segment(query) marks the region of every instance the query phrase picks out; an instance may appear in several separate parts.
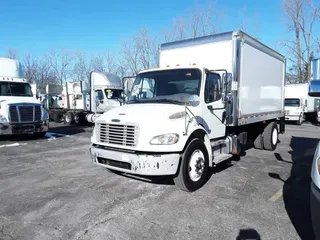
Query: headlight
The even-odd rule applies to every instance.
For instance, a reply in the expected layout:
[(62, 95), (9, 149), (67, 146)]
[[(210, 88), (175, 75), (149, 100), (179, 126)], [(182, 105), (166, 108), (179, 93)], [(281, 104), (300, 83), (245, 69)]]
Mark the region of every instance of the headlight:
[(4, 116), (0, 115), (0, 123), (8, 123), (8, 121)]
[(42, 107), (42, 120), (48, 120), (49, 119), (49, 115), (47, 111)]
[(171, 145), (177, 143), (179, 139), (179, 135), (177, 134), (172, 133), (170, 134), (159, 135), (152, 138), (150, 142), (151, 145)]

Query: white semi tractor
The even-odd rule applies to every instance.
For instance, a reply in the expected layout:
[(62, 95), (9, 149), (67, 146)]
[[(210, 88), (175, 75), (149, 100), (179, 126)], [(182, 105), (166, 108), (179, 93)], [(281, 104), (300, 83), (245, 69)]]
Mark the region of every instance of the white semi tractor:
[(31, 86), (23, 76), (22, 66), (20, 62), (16, 60), (7, 58), (0, 58), (0, 135), (9, 135), (32, 134), (38, 137), (44, 137), (49, 127), (49, 119), (47, 111), (42, 106), (40, 101), (33, 97)]
[(103, 72), (91, 72), (90, 77), (90, 86), (86, 85), (84, 81), (66, 83), (65, 87), (58, 85), (48, 85), (46, 91), (48, 96), (46, 105), (50, 114), (51, 119), (57, 122), (63, 121), (67, 124), (81, 124), (94, 123), (95, 118), (104, 112), (121, 105), (123, 101), (123, 85), (121, 79), (115, 74)]
[(214, 35), (162, 44), (160, 48), (159, 68), (142, 71), (136, 76), (129, 98), (125, 105), (108, 111), (97, 118), (91, 139), (90, 152), (93, 164), (113, 170), (131, 174), (155, 176), (171, 175), (175, 183), (182, 191), (193, 191), (201, 187), (205, 183), (208, 176), (208, 168), (235, 155), (239, 156), (244, 149), (243, 147), (247, 142), (251, 141), (256, 149), (274, 151), (278, 143), (278, 134), (285, 131), (284, 95), (285, 73), (285, 57), (277, 52), (241, 31), (234, 31)]
[(301, 83), (299, 84), (290, 84), (285, 86), (285, 117), (286, 121), (291, 121), (295, 122), (300, 126), (304, 120), (316, 121), (317, 111), (320, 107), (320, 98), (314, 97), (308, 95), (309, 87), (309, 83)]

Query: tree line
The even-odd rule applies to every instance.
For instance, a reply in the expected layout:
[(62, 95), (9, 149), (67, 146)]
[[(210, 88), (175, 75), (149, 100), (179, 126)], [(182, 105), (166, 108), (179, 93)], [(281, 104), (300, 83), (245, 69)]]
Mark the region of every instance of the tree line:
[[(109, 50), (95, 55), (90, 55), (84, 51), (52, 50), (39, 57), (35, 57), (30, 54), (23, 56), (19, 56), (19, 53), (13, 49), (7, 50), (7, 57), (20, 60), (24, 67), (25, 78), (32, 83), (37, 83), (39, 87), (43, 87), (48, 84), (62, 84), (67, 81), (88, 81), (90, 72), (93, 71), (104, 71), (114, 73), (121, 77), (129, 75), (136, 75), (139, 71), (157, 66), (158, 62), (158, 49), (160, 43), (191, 38), (213, 34), (221, 31), (218, 19), (221, 19), (221, 12), (216, 9), (214, 3), (209, 3), (202, 5), (197, 4), (190, 7), (191, 16), (185, 17), (178, 17), (172, 20), (172, 24), (169, 28), (163, 31), (157, 36), (152, 36), (147, 28), (142, 28), (128, 41), (121, 42), (120, 51), (115, 54)], [(282, 8), (286, 21), (284, 29), (288, 31), (292, 37), (279, 42), (279, 50), (284, 52), (288, 62), (292, 66), (289, 70), (290, 82), (308, 82), (311, 76), (311, 61), (320, 51), (320, 40), (314, 32), (315, 27), (320, 25), (320, 4), (316, 5), (312, 0), (282, 0)], [(249, 23), (251, 28), (250, 31), (244, 23), (245, 15), (238, 28), (248, 33), (259, 40), (257, 29), (252, 29), (255, 23)]]

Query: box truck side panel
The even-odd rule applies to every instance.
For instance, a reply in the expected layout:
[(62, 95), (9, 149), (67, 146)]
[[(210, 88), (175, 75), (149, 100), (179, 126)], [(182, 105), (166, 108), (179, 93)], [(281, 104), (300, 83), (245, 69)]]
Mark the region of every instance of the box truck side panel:
[(283, 112), (284, 100), (284, 90), (285, 68), (285, 60), (274, 56), (263, 50), (263, 45), (261, 48), (252, 46), (253, 45), (244, 41), (241, 48), (240, 70), (239, 97), (238, 96), (239, 104), (239, 122), (240, 124), (264, 120), (271, 119), (278, 115), (279, 118)]

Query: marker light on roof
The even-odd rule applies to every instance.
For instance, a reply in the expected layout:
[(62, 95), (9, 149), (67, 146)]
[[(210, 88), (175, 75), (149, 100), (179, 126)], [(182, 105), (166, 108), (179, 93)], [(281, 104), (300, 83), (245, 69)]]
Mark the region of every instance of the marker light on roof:
[(170, 67), (170, 65), (165, 66), (168, 67)]
[(180, 66), (178, 63), (176, 66)]

